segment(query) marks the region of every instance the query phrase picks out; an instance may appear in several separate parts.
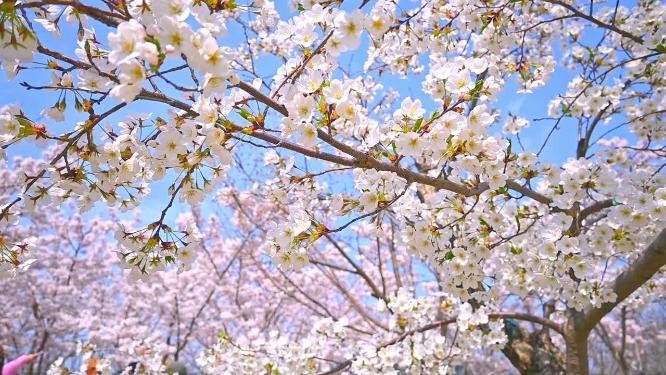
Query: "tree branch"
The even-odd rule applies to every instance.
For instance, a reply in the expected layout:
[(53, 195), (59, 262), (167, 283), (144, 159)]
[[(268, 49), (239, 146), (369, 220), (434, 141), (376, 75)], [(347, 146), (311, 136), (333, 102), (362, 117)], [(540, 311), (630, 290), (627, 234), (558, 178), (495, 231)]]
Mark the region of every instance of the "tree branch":
[(653, 241), (629, 267), (617, 277), (613, 284), (613, 290), (617, 296), (615, 302), (608, 302), (603, 304), (599, 307), (593, 307), (586, 310), (583, 314), (582, 318), (576, 328), (585, 332), (590, 332), (603, 317), (609, 313), (636, 290), (643, 285), (666, 264), (666, 228), (664, 228)]
[[(564, 336), (564, 330), (560, 325), (550, 320), (529, 314), (521, 313), (512, 313), (508, 312), (504, 313), (498, 313), (488, 314), (489, 319), (515, 319), (539, 324), (552, 329)], [(396, 337), (381, 344), (377, 349), (381, 349), (398, 343), (402, 341), (406, 338), (416, 333), (420, 333), (437, 328), (455, 323), (458, 318), (450, 318), (448, 319), (436, 321), (415, 329), (407, 331)], [(318, 374), (320, 375), (328, 375), (336, 373), (351, 365), (352, 361), (351, 359), (343, 362), (328, 371)]]
[(612, 24), (608, 24), (596, 18), (591, 15), (586, 14), (580, 11), (571, 5), (559, 0), (545, 0), (546, 2), (564, 7), (570, 11), (576, 16), (587, 20), (595, 24), (600, 27), (607, 29), (616, 33), (637, 43), (642, 44), (644, 40), (640, 37), (630, 33), (624, 30), (620, 29)]

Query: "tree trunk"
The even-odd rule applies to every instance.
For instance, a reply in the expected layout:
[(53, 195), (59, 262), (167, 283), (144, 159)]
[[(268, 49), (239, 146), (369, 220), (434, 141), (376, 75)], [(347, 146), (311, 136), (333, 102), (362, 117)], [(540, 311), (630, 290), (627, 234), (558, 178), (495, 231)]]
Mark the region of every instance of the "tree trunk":
[(564, 374), (564, 359), (561, 352), (552, 342), (550, 335), (551, 332), (547, 329), (543, 329), (539, 331), (530, 332), (525, 329), (518, 326), (517, 322), (508, 318), (505, 322), (505, 331), (509, 340), (507, 344), (502, 351), (521, 375), (559, 375)]
[(572, 311), (569, 319), (566, 325), (564, 338), (566, 346), (565, 361), (566, 373), (572, 375), (589, 375), (588, 346), (588, 342), (589, 331), (581, 327), (583, 316), (580, 312)]
[(566, 346), (565, 350), (557, 347), (552, 343), (549, 330), (545, 329), (538, 331), (530, 332), (518, 326), (515, 321), (509, 319), (505, 320), (505, 328), (509, 341), (502, 351), (518, 371), (523, 375), (541, 374), (556, 375), (562, 374), (573, 375), (588, 375), (589, 371), (587, 342), (590, 333), (582, 326), (584, 314), (571, 310), (569, 319), (565, 326), (564, 342)]

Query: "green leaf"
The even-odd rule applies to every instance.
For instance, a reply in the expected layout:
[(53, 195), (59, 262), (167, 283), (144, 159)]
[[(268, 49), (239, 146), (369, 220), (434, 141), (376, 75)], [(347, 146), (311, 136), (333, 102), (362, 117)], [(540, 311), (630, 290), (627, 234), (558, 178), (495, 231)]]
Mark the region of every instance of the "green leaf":
[(18, 137), (19, 138), (25, 138), (35, 134), (32, 127), (30, 122), (24, 118), (20, 117), (17, 117), (17, 120), (20, 126)]
[(245, 108), (241, 108), (240, 111), (239, 115), (248, 121), (251, 122), (255, 121), (254, 120), (254, 116)]
[(90, 45), (89, 40), (86, 40), (84, 44), (84, 49), (87, 54), (87, 55), (91, 55), (91, 49)]
[(0, 10), (3, 20), (7, 18), (11, 18), (11, 16), (15, 16), (16, 14), (16, 7), (14, 2), (7, 1), (0, 4)]
[(153, 249), (158, 243), (158, 238), (154, 237), (150, 237), (152, 238), (149, 238), (145, 245), (145, 250), (149, 251)]
[(476, 81), (475, 86), (473, 90), (473, 91), (477, 92), (482, 90), (484, 84), (484, 80), (482, 79), (480, 79)]
[(486, 29), (490, 22), (482, 15), (481, 17), (482, 27), (480, 30), (480, 34), (482, 34), (485, 29)]
[(63, 112), (65, 111), (67, 106), (66, 99), (64, 96), (63, 99), (58, 103), (57, 107), (59, 111)]
[(76, 111), (81, 112), (83, 111), (83, 106), (81, 102), (79, 101), (77, 97), (75, 97), (75, 107)]
[(565, 114), (569, 113), (570, 110), (569, 110), (568, 106), (563, 103), (561, 103), (561, 109), (563, 114)]
[(418, 119), (413, 127), (413, 131), (417, 131), (421, 128), (423, 121), (423, 117), (422, 117)]
[(529, 79), (529, 71), (523, 70), (522, 69), (518, 71), (523, 81), (528, 81)]
[(222, 340), (232, 343), (234, 343), (233, 342), (231, 338), (227, 333), (222, 331), (217, 334), (217, 337)]
[(81, 23), (79, 21), (79, 24), (77, 32), (77, 37), (79, 41), (83, 40), (83, 39), (85, 35), (84, 29)]

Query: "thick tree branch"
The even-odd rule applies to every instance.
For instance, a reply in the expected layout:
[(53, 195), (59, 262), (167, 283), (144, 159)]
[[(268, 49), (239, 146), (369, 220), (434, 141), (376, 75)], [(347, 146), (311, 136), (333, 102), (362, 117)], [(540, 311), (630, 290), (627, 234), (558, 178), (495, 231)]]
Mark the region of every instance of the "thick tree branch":
[[(479, 195), (488, 189), (488, 184), (480, 184), (476, 189), (469, 188), (461, 184), (446, 180), (441, 178), (431, 177), (426, 174), (418, 173), (394, 164), (384, 163), (377, 160), (364, 153), (337, 140), (332, 136), (321, 129), (318, 129), (318, 137), (336, 149), (354, 158), (356, 162), (354, 166), (375, 169), (379, 171), (387, 171), (392, 172), (410, 181), (432, 186), (436, 188), (450, 191), (467, 196)], [(279, 103), (247, 83), (241, 81), (236, 85), (242, 90), (249, 94), (257, 100), (265, 104), (279, 113), (285, 116), (289, 116), (289, 113), (285, 106)], [(550, 198), (524, 187), (513, 181), (508, 181), (506, 186), (542, 203), (549, 204), (553, 201)]]
[(643, 285), (666, 264), (666, 228), (664, 228), (654, 240), (628, 268), (618, 276), (614, 282), (612, 290), (616, 293), (617, 297), (615, 301), (602, 304), (600, 307), (593, 307), (585, 311), (583, 316), (576, 328), (585, 332), (590, 332), (602, 318), (613, 310), (617, 305), (623, 301), (636, 290)]
[(126, 18), (120, 14), (106, 11), (92, 6), (87, 5), (75, 0), (48, 0), (46, 1), (27, 2), (19, 5), (20, 8), (41, 8), (48, 5), (55, 5), (70, 6), (80, 13), (87, 15), (96, 20), (106, 25), (107, 26), (114, 27), (118, 26), (121, 22), (126, 20)]
[(616, 205), (615, 200), (611, 199), (608, 199), (596, 202), (580, 211), (579, 218), (580, 221), (584, 220), (587, 217), (604, 209), (609, 208)]

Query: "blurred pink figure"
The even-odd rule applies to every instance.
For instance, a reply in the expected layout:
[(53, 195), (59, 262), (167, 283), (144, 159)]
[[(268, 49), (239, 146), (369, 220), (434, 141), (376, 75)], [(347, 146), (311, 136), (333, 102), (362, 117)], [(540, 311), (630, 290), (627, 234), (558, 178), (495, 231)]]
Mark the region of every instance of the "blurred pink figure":
[(9, 362), (3, 366), (2, 371), (2, 375), (13, 375), (17, 374), (20, 369), (24, 366), (32, 361), (42, 353), (36, 353), (34, 354), (22, 355), (14, 360)]

